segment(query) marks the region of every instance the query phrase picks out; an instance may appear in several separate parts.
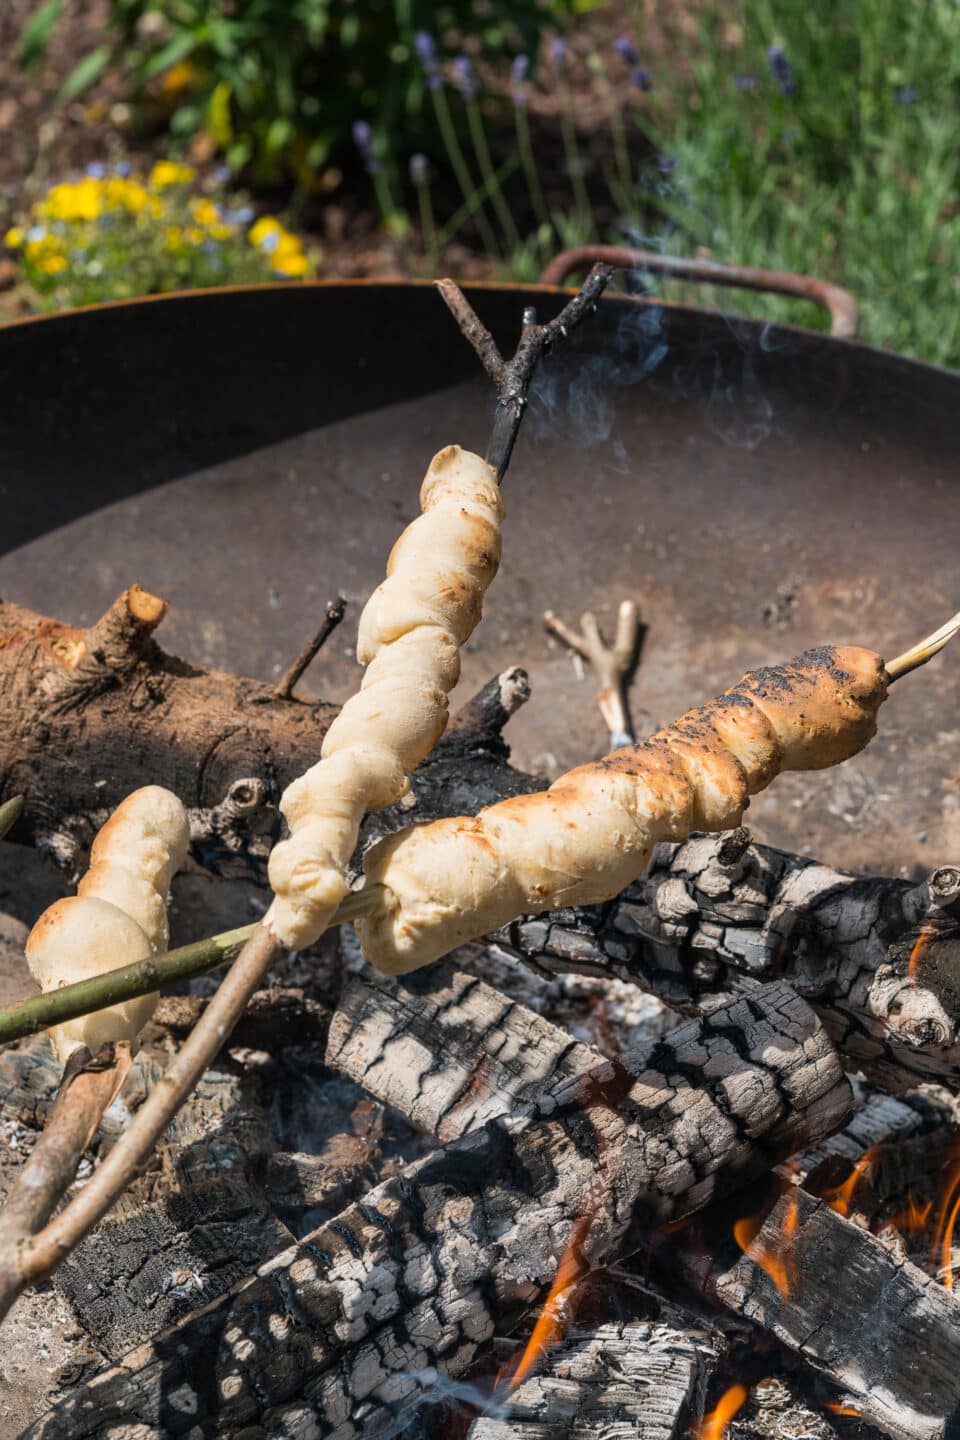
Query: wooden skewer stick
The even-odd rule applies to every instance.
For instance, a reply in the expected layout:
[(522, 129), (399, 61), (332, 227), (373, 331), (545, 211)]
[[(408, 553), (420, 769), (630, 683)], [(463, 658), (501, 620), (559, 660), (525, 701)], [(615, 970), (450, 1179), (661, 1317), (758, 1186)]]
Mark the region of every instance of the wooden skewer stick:
[(957, 612), (953, 617), (931, 634), (886, 664), (885, 668), (889, 684), (925, 664), (943, 649), (960, 631), (960, 612)]
[(581, 632), (574, 632), (551, 609), (544, 613), (544, 622), (547, 630), (590, 664), (600, 683), (597, 701), (609, 733), (610, 750), (636, 743), (636, 737), (629, 714), (625, 691), (626, 683), (636, 662), (641, 633), (638, 608), (632, 600), (624, 600), (619, 608), (613, 645), (609, 647), (605, 644), (596, 619), (592, 612), (585, 612), (581, 618)]
[[(38, 1230), (35, 1210), (20, 1219), (20, 1234), (0, 1252), (0, 1321), (24, 1288), (49, 1276), (104, 1215), (142, 1169), (158, 1141), (232, 1031), (280, 949), (277, 941), (262, 923), (254, 927), (211, 1002), (126, 1131), (87, 1185), (54, 1220)], [(520, 344), (511, 362), (498, 361), (497, 374), (498, 405), (487, 458), (502, 481), (525, 408), (528, 386), (541, 355), (590, 312), (613, 272), (610, 267), (597, 266), (582, 289), (554, 322), (537, 326), (532, 311), (525, 311)], [(446, 280), (440, 291), (469, 339), (474, 325), (489, 339), (489, 345), (471, 339), (489, 374), (494, 361), (489, 349), (495, 345), (454, 283)], [(290, 689), (339, 619), (328, 612), (328, 627), (305, 649), (280, 683)], [(372, 891), (346, 897), (344, 919), (374, 902)], [(60, 1186), (47, 1215), (72, 1178), (82, 1149), (56, 1175)], [(151, 981), (147, 989), (156, 989), (156, 956), (144, 962)], [(19, 1206), (10, 1221), (15, 1233)], [(142, 974), (133, 983), (143, 983)]]

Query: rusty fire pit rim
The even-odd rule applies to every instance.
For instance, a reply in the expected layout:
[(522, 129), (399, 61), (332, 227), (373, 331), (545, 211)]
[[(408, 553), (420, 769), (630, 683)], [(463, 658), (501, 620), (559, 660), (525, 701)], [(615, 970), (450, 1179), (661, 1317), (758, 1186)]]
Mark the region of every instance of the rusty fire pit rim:
[[(779, 321), (775, 323), (711, 307), (686, 305), (663, 297), (639, 296), (607, 291), (599, 303), (667, 310), (679, 316), (722, 318), (759, 333), (783, 335), (837, 349), (897, 367), (909, 367), (937, 378), (960, 379), (960, 369), (913, 357), (857, 339), (840, 339), (827, 332)], [(271, 282), (198, 288), (121, 299), (18, 318), (0, 325), (0, 346), (8, 333), (34, 332), (38, 327), (78, 317), (165, 303), (194, 302), (234, 295), (290, 295), (292, 286)], [(297, 291), (368, 290), (379, 288), (386, 292), (434, 288), (434, 278), (398, 277), (331, 277), (296, 282)], [(516, 295), (519, 300), (534, 295), (562, 296), (576, 293), (575, 287), (529, 282), (474, 280), (462, 282), (464, 293)]]

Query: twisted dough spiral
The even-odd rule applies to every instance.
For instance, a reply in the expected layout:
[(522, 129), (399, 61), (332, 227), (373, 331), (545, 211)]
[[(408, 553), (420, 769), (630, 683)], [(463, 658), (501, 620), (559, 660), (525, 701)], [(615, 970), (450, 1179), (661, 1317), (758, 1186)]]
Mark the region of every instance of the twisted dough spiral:
[(268, 877), (276, 896), (265, 922), (283, 944), (298, 950), (313, 942), (323, 931), (349, 887), (348, 868), (364, 813), (398, 802), (410, 787), (407, 775), (430, 751), (446, 727), (449, 693), (459, 677), (459, 649), (480, 620), (482, 598), (499, 565), (503, 511), (496, 475), (485, 460), (451, 445), (433, 458), (420, 491), (421, 515), (399, 536), (387, 563), (387, 578), (374, 592), (360, 616), (357, 657), (367, 668), (359, 692), (348, 700), (324, 739), (320, 762), (286, 788), (280, 806), (292, 835), (272, 849)]
[[(26, 956), (32, 973), (44, 992), (98, 975), (165, 950), (168, 943), (167, 898), (170, 882), (186, 857), (190, 837), (186, 813), (178, 797), (160, 786), (148, 786), (129, 794), (98, 833), (91, 850), (90, 867), (78, 885), (78, 895), (56, 901), (40, 917), (26, 941)], [(157, 993), (138, 997), (52, 1027), (49, 1034), (58, 1058), (63, 1062), (81, 1045), (95, 1053), (103, 1043), (125, 1041), (134, 1044), (156, 1007)]]
[(355, 921), (366, 957), (387, 973), (406, 973), (519, 916), (563, 906), (597, 903), (617, 894), (644, 870), (655, 843), (738, 826), (749, 796), (766, 787), (779, 771), (826, 768), (858, 753), (875, 734), (877, 709), (886, 696), (887, 680), (880, 656), (851, 646), (816, 649), (785, 665), (752, 672), (717, 700), (691, 711), (650, 739), (568, 772), (546, 791), (512, 798), (481, 811), (476, 818), (450, 818), (392, 835), (371, 848), (363, 863), (368, 883), (383, 886), (377, 910)]

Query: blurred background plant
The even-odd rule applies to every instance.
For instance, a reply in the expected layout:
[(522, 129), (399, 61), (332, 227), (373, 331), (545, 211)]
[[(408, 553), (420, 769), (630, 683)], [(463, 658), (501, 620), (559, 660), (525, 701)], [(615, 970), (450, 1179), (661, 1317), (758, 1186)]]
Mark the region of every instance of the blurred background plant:
[(159, 160), (145, 177), (121, 164), (111, 170), (95, 164), (81, 181), (56, 183), (4, 237), (5, 247), (19, 258), (19, 283), (33, 309), (50, 310), (148, 294), (226, 284), (309, 277), (314, 271), (300, 240), (271, 215), (254, 220), (254, 210), (215, 181), (202, 192), (195, 190), (196, 171), (180, 163)]
[[(95, 33), (59, 69), (60, 113), (74, 115), (108, 87), (130, 113), (123, 143), (184, 153), (202, 167), (220, 159), (270, 204), (288, 203), (294, 224), (325, 240), (325, 273), (437, 273), (534, 279), (556, 250), (592, 240), (631, 241), (650, 248), (819, 275), (851, 288), (861, 302), (863, 338), (932, 360), (959, 365), (960, 6), (953, 0), (809, 0), (803, 5), (757, 0), (454, 0), (442, 5), (400, 0), (43, 0), (20, 28), (20, 55), (29, 75), (41, 71), (70, 15), (96, 4), (113, 28)], [(711, 292), (657, 281), (658, 293), (811, 325), (825, 323), (811, 307), (779, 298)]]

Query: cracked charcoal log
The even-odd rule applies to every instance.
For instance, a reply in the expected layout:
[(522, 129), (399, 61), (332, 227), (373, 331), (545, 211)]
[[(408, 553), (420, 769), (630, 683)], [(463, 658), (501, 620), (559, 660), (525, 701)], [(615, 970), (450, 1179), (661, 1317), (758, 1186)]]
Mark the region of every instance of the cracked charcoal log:
[[(265, 880), (265, 857), (279, 833), (278, 799), (285, 785), (319, 759), (323, 738), (339, 707), (278, 696), (270, 685), (220, 671), (207, 671), (163, 651), (153, 637), (167, 604), (133, 585), (94, 626), (84, 630), (36, 614), (10, 602), (0, 601), (0, 796), (24, 794), (25, 812), (9, 838), (35, 843), (70, 873), (111, 810), (146, 778), (177, 793), (190, 813), (194, 860), (213, 873)], [(426, 819), (488, 804), (538, 784), (510, 768), (493, 734), (526, 695), (521, 680), (507, 686), (503, 704), (482, 704), (452, 736), (448, 750), (417, 774), (416, 813)], [(375, 832), (409, 823), (409, 813), (402, 811)], [(477, 756), (464, 775), (464, 756)]]
[(326, 1055), (329, 1064), (402, 1113), (416, 1128), (445, 1142), (474, 1130), (490, 1119), (517, 1112), (529, 1113), (552, 1094), (562, 1092), (569, 1103), (571, 1082), (579, 1081), (582, 1096), (591, 1082), (602, 1085), (614, 1080), (614, 1065), (590, 1047), (572, 1040), (568, 1033), (483, 982), (442, 962), (400, 980), (367, 971), (353, 978), (345, 988), (331, 1022)]
[(550, 1351), (538, 1374), (519, 1385), (497, 1408), (497, 1413), (474, 1420), (466, 1440), (686, 1440), (691, 1426), (702, 1418), (706, 1386), (714, 1368), (715, 1352), (706, 1334), (675, 1330), (663, 1325), (638, 1322), (630, 1324), (608, 1323), (593, 1331), (574, 1329)]
[(46, 1440), (232, 1434), (256, 1423), (269, 1433), (373, 1438), (413, 1412), (437, 1371), (462, 1376), (490, 1344), (496, 1329), (511, 1328), (547, 1288), (577, 1220), (589, 1206), (594, 1217), (582, 1245), (586, 1263), (595, 1268), (637, 1248), (646, 1227), (708, 1203), (843, 1122), (849, 1088), (814, 1013), (785, 986), (776, 984), (677, 1030), (651, 1049), (637, 1078), (618, 1071), (586, 1101), (563, 1106), (563, 1087), (547, 1100), (547, 1114), (503, 1116), (416, 1162), (262, 1268), (255, 1277), (78, 1390), (27, 1433)]
[(56, 1270), (55, 1287), (66, 1299), (89, 1337), (109, 1359), (116, 1359), (245, 1278), (251, 1270), (292, 1243), (294, 1238), (244, 1177), (223, 1167), (223, 1146), (211, 1145), (205, 1162), (209, 1173), (197, 1183), (186, 1183), (164, 1199), (148, 1203), (120, 1204)]
[[(885, 1088), (901, 1089), (928, 1078), (956, 1085), (960, 1069), (960, 922), (930, 898), (942, 894), (930, 880), (919, 884), (882, 877), (854, 877), (808, 859), (750, 843), (746, 830), (659, 847), (648, 875), (607, 905), (557, 912), (508, 926), (496, 936), (512, 953), (530, 956), (540, 968), (619, 976), (653, 991), (674, 1008), (691, 1010), (726, 995), (746, 992), (755, 983), (782, 976), (815, 1007), (851, 1069), (859, 1069)], [(917, 974), (909, 974), (912, 953)]]
[(826, 1203), (792, 1189), (775, 1204), (750, 1248), (752, 1253), (784, 1253), (783, 1233), (789, 1210), (796, 1204), (796, 1225), (789, 1244), (790, 1294), (784, 1299), (767, 1273), (747, 1253), (726, 1271), (709, 1258), (687, 1259), (687, 1267), (698, 1273), (707, 1290), (731, 1310), (772, 1333), (833, 1384), (842, 1387), (842, 1399), (894, 1440), (953, 1440), (960, 1431), (960, 1299), (913, 1264), (888, 1250), (880, 1240), (835, 1212)]

